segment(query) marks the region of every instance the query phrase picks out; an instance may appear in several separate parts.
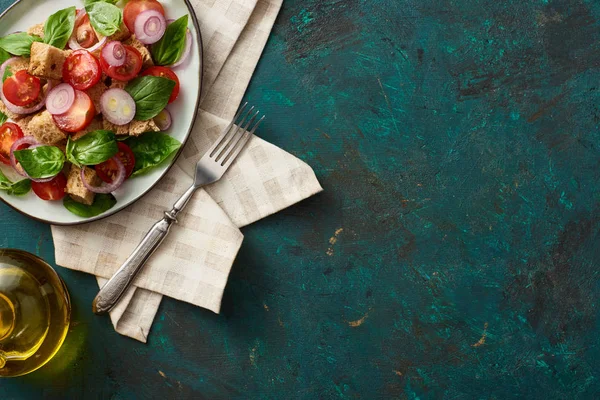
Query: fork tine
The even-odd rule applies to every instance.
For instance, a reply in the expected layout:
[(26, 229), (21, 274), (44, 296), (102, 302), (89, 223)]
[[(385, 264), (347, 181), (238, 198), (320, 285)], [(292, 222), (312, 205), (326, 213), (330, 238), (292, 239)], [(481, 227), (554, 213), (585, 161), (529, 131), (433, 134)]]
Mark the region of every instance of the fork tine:
[(236, 124), (236, 128), (233, 134), (228, 138), (223, 147), (219, 149), (218, 154), (215, 159), (217, 162), (229, 151), (231, 143), (235, 141), (238, 134), (242, 129), (242, 135), (245, 129), (243, 126), (247, 119), (255, 108), (253, 105), (248, 111), (239, 123)]
[(246, 135), (242, 138), (236, 143), (237, 149), (235, 146), (229, 154), (223, 161), (221, 165), (227, 169), (235, 160), (251, 138), (258, 127), (267, 116), (263, 116), (254, 126), (250, 132), (245, 131)]
[[(223, 162), (224, 164), (229, 154), (231, 154), (246, 132), (247, 132), (250, 125), (253, 124), (256, 118), (260, 113), (258, 110), (247, 123), (245, 126), (241, 125), (240, 124), (241, 132), (238, 136), (237, 134), (233, 137), (232, 137), (227, 146), (227, 147), (220, 156), (222, 156)], [(219, 159), (216, 160), (219, 161)]]
[(240, 108), (230, 123), (227, 127), (211, 147), (207, 152), (212, 158), (217, 148), (219, 148), (231, 131), (235, 124), (235, 123), (247, 106), (249, 102), (245, 102)]

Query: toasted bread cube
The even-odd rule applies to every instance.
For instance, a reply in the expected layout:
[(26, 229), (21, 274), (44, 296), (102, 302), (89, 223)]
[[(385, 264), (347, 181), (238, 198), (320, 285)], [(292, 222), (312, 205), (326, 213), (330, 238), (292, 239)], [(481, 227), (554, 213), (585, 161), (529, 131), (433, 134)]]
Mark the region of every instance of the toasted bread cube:
[(23, 57), (19, 57), (11, 64), (10, 69), (12, 74), (14, 74), (19, 71), (22, 70), (28, 70), (30, 65), (30, 59), (28, 58)]
[(43, 23), (32, 26), (28, 29), (27, 34), (37, 36), (43, 39), (44, 37), (44, 23)]
[(29, 124), (33, 118), (33, 116), (29, 115), (31, 116), (26, 116), (14, 122), (20, 127), (23, 132), (24, 136), (33, 136), (32, 132), (29, 128)]
[(129, 39), (122, 43), (126, 45), (132, 46), (138, 50), (142, 56), (143, 64), (143, 69), (148, 68), (155, 65), (150, 52), (145, 45), (135, 38), (135, 35), (132, 35)]
[(58, 80), (62, 79), (62, 70), (67, 54), (66, 52), (50, 45), (39, 42), (34, 42), (31, 47), (31, 58), (29, 68), (29, 73), (32, 75), (45, 78)]
[(156, 132), (160, 131), (153, 119), (145, 121), (141, 121), (133, 120), (130, 124), (129, 131), (129, 135), (134, 136), (138, 136), (146, 132)]
[[(65, 192), (70, 195), (71, 198), (76, 201), (83, 204), (90, 205), (93, 203), (96, 194), (87, 189), (84, 185), (81, 179), (81, 169), (74, 165), (72, 165), (68, 177)], [(101, 180), (97, 175), (94, 169), (87, 167), (85, 170), (85, 177), (87, 183), (93, 186), (98, 186), (101, 184)]]
[(85, 129), (74, 134), (71, 137), (72, 140), (76, 141), (78, 140), (89, 133), (94, 131), (103, 129), (103, 123), (101, 117), (97, 117), (92, 120), (92, 122)]
[(96, 111), (96, 115), (100, 114), (101, 112), (100, 99), (103, 93), (108, 89), (106, 85), (102, 82), (101, 81), (95, 85), (87, 90), (86, 91), (86, 92), (90, 97), (94, 105)]
[(103, 129), (106, 130), (111, 131), (115, 133), (115, 135), (128, 135), (129, 133), (130, 124), (122, 125), (116, 125), (112, 123), (105, 118), (103, 118)]
[(112, 89), (114, 88), (123, 89), (127, 86), (128, 82), (124, 81), (121, 81), (113, 79), (111, 84), (109, 88)]
[(24, 116), (25, 115), (17, 114), (16, 114), (8, 110), (8, 109), (2, 101), (0, 99), (0, 112), (1, 112), (6, 115), (6, 116), (12, 120), (16, 121), (23, 118)]
[(28, 125), (28, 129), (38, 142), (49, 145), (53, 145), (67, 138), (66, 133), (59, 129), (55, 123), (50, 113), (46, 110), (45, 110), (32, 117), (32, 118)]
[(107, 42), (114, 41), (120, 41), (122, 42), (126, 40), (131, 37), (131, 33), (123, 21), (120, 26), (119, 30), (112, 35), (107, 38)]

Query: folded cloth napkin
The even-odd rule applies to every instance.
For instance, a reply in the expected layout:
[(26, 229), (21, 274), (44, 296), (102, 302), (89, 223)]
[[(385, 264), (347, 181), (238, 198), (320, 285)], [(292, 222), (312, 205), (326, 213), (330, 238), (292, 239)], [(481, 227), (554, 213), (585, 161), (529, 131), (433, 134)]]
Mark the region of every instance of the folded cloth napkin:
[[(322, 190), (311, 168), (300, 160), (255, 136), (222, 179), (204, 190), (199, 190), (182, 214), (166, 240), (149, 261), (119, 304), (109, 313), (116, 331), (145, 343), (163, 295), (182, 300), (218, 313), (230, 270), (243, 240), (240, 228), (315, 194)], [(233, 117), (239, 105), (263, 50), (283, 0), (191, 0), (198, 17), (204, 41), (204, 89), (199, 113), (191, 136), (176, 164), (151, 192), (117, 214), (96, 222), (72, 227), (52, 226), (57, 264), (96, 275), (100, 287), (111, 277), (139, 243), (148, 230), (191, 184), (195, 164)]]

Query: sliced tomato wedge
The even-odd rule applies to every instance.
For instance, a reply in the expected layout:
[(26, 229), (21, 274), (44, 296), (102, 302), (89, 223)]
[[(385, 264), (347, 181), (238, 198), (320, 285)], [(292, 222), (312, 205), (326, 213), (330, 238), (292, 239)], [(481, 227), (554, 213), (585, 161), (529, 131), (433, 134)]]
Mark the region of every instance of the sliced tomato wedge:
[(177, 75), (170, 69), (166, 67), (160, 66), (154, 66), (145, 70), (141, 75), (144, 76), (150, 75), (153, 76), (166, 78), (175, 81), (176, 84), (174, 88), (168, 103), (172, 103), (178, 97), (180, 90), (180, 82)]
[(102, 75), (100, 65), (97, 59), (88, 50), (77, 50), (68, 56), (64, 64), (62, 73), (64, 81), (71, 84), (76, 90), (86, 90), (98, 83)]
[(142, 56), (138, 50), (131, 46), (124, 45), (127, 54), (125, 64), (119, 67), (110, 66), (101, 56), (100, 63), (102, 70), (107, 75), (112, 78), (121, 81), (128, 81), (138, 76), (138, 75), (142, 68), (143, 64)]
[(0, 128), (0, 162), (10, 166), (10, 150), (14, 142), (19, 139), (23, 137), (24, 135), (21, 129), (17, 124), (9, 122), (5, 122)]
[(82, 17), (78, 25), (75, 29), (76, 33), (76, 39), (80, 46), (86, 48), (90, 48), (98, 42), (98, 39), (94, 30), (91, 25), (88, 13), (84, 17)]
[(62, 172), (55, 177), (50, 181), (46, 182), (31, 182), (31, 187), (34, 192), (40, 199), (48, 201), (52, 201), (61, 200), (65, 195), (65, 189), (67, 185), (67, 179)]
[(8, 101), (16, 105), (21, 107), (29, 105), (37, 99), (40, 93), (41, 87), (40, 79), (31, 75), (25, 70), (21, 70), (16, 73), (5, 80), (3, 84), (2, 90)]
[(76, 90), (74, 103), (66, 113), (58, 115), (53, 115), (54, 122), (61, 130), (72, 133), (80, 131), (86, 128), (92, 121), (96, 113), (94, 105), (89, 95), (82, 91)]
[(132, 0), (127, 3), (124, 9), (123, 14), (123, 19), (125, 24), (130, 32), (134, 33), (135, 29), (134, 30), (135, 21), (138, 15), (143, 12), (147, 10), (154, 10), (160, 12), (164, 17), (165, 13), (163, 6), (156, 0)]
[[(112, 183), (118, 172), (118, 167), (114, 160), (110, 159), (95, 166), (96, 173), (105, 183)], [(135, 158), (133, 153), (129, 146), (122, 142), (118, 142), (118, 151), (117, 155), (125, 167), (127, 178), (131, 176), (135, 165)]]

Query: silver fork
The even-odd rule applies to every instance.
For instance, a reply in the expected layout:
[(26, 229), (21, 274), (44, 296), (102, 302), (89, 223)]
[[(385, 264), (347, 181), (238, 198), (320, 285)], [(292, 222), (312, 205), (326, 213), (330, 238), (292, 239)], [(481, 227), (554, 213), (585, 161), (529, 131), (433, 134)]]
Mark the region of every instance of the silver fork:
[(259, 110), (254, 113), (254, 106), (245, 112), (248, 103), (244, 103), (232, 121), (213, 145), (205, 154), (196, 165), (195, 178), (193, 184), (174, 205), (171, 211), (165, 212), (165, 217), (154, 225), (146, 235), (138, 246), (115, 274), (101, 289), (93, 302), (93, 312), (97, 314), (104, 314), (111, 310), (118, 302), (146, 262), (167, 236), (173, 222), (177, 222), (177, 216), (188, 203), (197, 189), (217, 181), (222, 177), (240, 153), (265, 117), (265, 116), (256, 121), (260, 114)]

